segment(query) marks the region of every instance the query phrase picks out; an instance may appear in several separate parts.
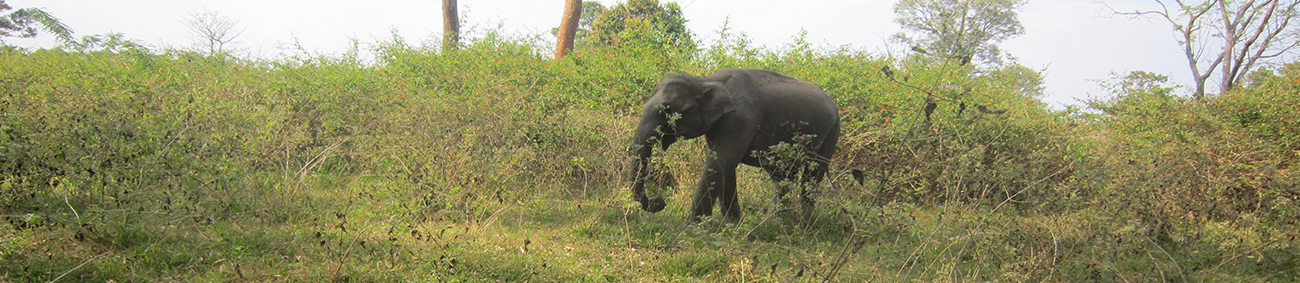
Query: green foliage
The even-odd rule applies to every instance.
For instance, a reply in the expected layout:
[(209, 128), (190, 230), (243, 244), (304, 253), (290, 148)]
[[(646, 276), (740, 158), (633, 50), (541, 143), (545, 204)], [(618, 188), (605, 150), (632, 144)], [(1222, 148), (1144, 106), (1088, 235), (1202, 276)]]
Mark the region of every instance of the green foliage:
[(149, 52), (145, 45), (130, 39), (127, 39), (125, 35), (121, 33), (109, 33), (107, 34), (83, 36), (80, 40), (71, 41), (64, 43), (62, 47), (84, 53), (96, 51), (106, 51), (111, 53), (115, 53), (127, 51), (133, 51), (137, 53), (145, 53)]
[[(38, 25), (44, 31), (54, 34), (58, 40), (65, 42), (71, 42), (74, 40), (72, 30), (56, 18), (39, 8), (22, 8), (9, 13), (5, 15), (0, 15), (0, 37), (17, 37), (28, 38), (37, 36), (36, 29)], [(12, 6), (7, 5), (4, 1), (0, 1), (0, 12), (12, 10)]]
[[(1095, 207), (1112, 211), (1125, 218), (1136, 231), (1116, 232), (1108, 237), (1137, 239), (1163, 249), (1169, 260), (1149, 268), (1193, 278), (1213, 278), (1223, 265), (1241, 263), (1242, 272), (1295, 278), (1297, 270), (1284, 267), (1296, 264), (1296, 258), (1273, 253), (1295, 253), (1294, 236), (1298, 233), (1295, 184), (1300, 180), (1295, 168), (1297, 131), (1288, 128), (1292, 118), (1299, 114), (1294, 83), (1296, 75), (1292, 66), (1281, 70), (1282, 74), (1260, 73), (1248, 88), (1200, 101), (1170, 95), (1171, 88), (1162, 85), (1166, 77), (1143, 72), (1134, 72), (1111, 84), (1116, 96), (1110, 100), (1090, 102), (1091, 107), (1103, 111), (1095, 119), (1096, 127), (1090, 131), (1099, 160), (1092, 174), (1108, 177)], [(1241, 257), (1262, 250), (1268, 251), (1248, 265)]]
[(956, 59), (961, 62), (968, 63), (974, 61), (995, 64), (1001, 64), (1002, 51), (995, 44), (1023, 33), (1024, 29), (1017, 17), (1017, 10), (1024, 4), (1024, 0), (902, 0), (894, 5), (894, 11), (897, 16), (896, 20), (904, 29), (916, 33), (911, 36), (899, 33), (896, 38), (923, 53), (943, 58)]
[[(118, 35), (89, 38), (65, 50), (0, 51), (0, 155), (0, 281), (187, 281), (512, 281), (999, 281), (1285, 281), (1296, 278), (1296, 157), (1299, 66), (1257, 75), (1250, 86), (1201, 103), (1170, 95), (1160, 75), (1139, 72), (1114, 83), (1116, 98), (1091, 104), (1098, 112), (1056, 111), (1037, 100), (1042, 78), (1031, 69), (1013, 65), (983, 70), (946, 60), (920, 56), (894, 59), (858, 50), (812, 46), (802, 34), (780, 49), (762, 49), (723, 28), (717, 41), (694, 57), (646, 41), (582, 50), (560, 60), (547, 58), (540, 37), (512, 37), (488, 30), (456, 50), (409, 45), (399, 37), (376, 44), (373, 65), (351, 53), (338, 56), (295, 54), (271, 61), (139, 48)], [(627, 146), (640, 109), (662, 75), (679, 72), (702, 75), (723, 67), (766, 68), (818, 84), (840, 104), (843, 136), (827, 182), (815, 189), (818, 207), (804, 224), (782, 217), (766, 175), (753, 167), (738, 170), (744, 220), (724, 226), (712, 218), (688, 228), (686, 216), (705, 141), (683, 141), (654, 161), (666, 174), (658, 192), (670, 205), (658, 214), (643, 213), (629, 197)], [(776, 158), (797, 154), (797, 144), (767, 155)]]
[(591, 42), (586, 44), (596, 48), (626, 45), (639, 45), (661, 50), (671, 50), (671, 52), (689, 54), (695, 52), (696, 44), (691, 34), (685, 25), (687, 20), (683, 17), (681, 9), (675, 2), (669, 2), (661, 5), (658, 0), (631, 0), (600, 11), (590, 25), (590, 30), (586, 36)]

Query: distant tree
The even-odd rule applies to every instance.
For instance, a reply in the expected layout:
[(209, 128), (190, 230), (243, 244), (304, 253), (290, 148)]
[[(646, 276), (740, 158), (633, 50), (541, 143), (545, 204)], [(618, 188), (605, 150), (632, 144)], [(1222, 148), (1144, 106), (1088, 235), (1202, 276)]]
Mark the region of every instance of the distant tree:
[(442, 0), (443, 22), (444, 27), (443, 40), (443, 49), (456, 49), (459, 44), (459, 21), (457, 9), (457, 0)]
[(593, 23), (607, 8), (598, 1), (582, 1), (582, 13), (579, 22), (578, 30), (576, 39), (580, 40), (585, 37), (590, 30)]
[(1111, 116), (1125, 116), (1140, 115), (1144, 112), (1157, 111), (1166, 111), (1168, 106), (1164, 104), (1179, 98), (1173, 95), (1173, 91), (1177, 86), (1169, 85), (1169, 77), (1164, 75), (1142, 71), (1134, 71), (1124, 75), (1112, 73), (1110, 79), (1099, 82), (1101, 86), (1111, 92), (1114, 96), (1109, 99), (1091, 99), (1086, 102), (1088, 107), (1103, 111), (1104, 114)]
[(576, 34), (581, 16), (582, 12), (582, 0), (566, 0), (564, 12), (561, 23), (558, 29), (557, 40), (557, 45), (555, 58), (561, 58), (565, 56), (567, 52), (573, 48)]
[[(43, 10), (38, 8), (24, 8), (0, 15), (0, 37), (10, 37), (31, 38), (37, 35), (36, 29), (38, 25), (43, 30), (56, 36), (58, 40), (66, 43), (74, 41), (72, 30), (60, 21)], [(6, 4), (4, 0), (0, 0), (0, 13), (14, 9)]]
[(956, 60), (963, 65), (978, 62), (1000, 65), (1002, 53), (996, 44), (1023, 33), (1024, 29), (1017, 17), (1017, 11), (1024, 4), (1024, 0), (901, 0), (893, 7), (896, 17), (895, 21), (912, 34), (900, 33), (894, 37), (898, 40), (912, 46), (913, 50), (923, 54)]
[(989, 71), (986, 75), (996, 78), (1003, 78), (1002, 81), (1009, 81), (1010, 86), (1026, 97), (1039, 98), (1045, 95), (1044, 80), (1040, 72), (1031, 68), (1018, 64), (1013, 63), (998, 69)]
[(613, 46), (625, 44), (646, 44), (666, 49), (694, 51), (697, 46), (685, 24), (687, 20), (682, 15), (681, 8), (674, 2), (665, 3), (661, 5), (658, 0), (629, 0), (628, 2), (619, 4), (604, 10), (591, 22), (591, 29), (586, 36), (585, 41), (594, 46)]
[(1171, 5), (1166, 1), (1154, 0), (1161, 8), (1157, 10), (1125, 12), (1113, 11), (1118, 15), (1141, 17), (1153, 17), (1165, 20), (1177, 31), (1178, 41), (1188, 62), (1195, 84), (1194, 97), (1198, 99), (1205, 97), (1207, 82), (1217, 69), (1220, 77), (1219, 91), (1226, 91), (1238, 86), (1263, 61), (1274, 59), (1296, 48), (1300, 43), (1296, 19), (1300, 14), (1300, 0), (1249, 0), (1243, 1), (1221, 0), (1173, 0)]
[(1169, 85), (1169, 76), (1143, 71), (1133, 71), (1125, 75), (1121, 75), (1112, 73), (1112, 81), (1102, 82), (1101, 86), (1109, 90), (1114, 94), (1118, 95), (1143, 94), (1149, 94), (1161, 96), (1171, 96), (1176, 86)]
[(235, 50), (236, 40), (242, 33), (244, 29), (238, 28), (239, 21), (231, 18), (215, 11), (205, 11), (199, 12), (191, 12), (187, 18), (183, 22), (189, 30), (191, 35), (196, 42), (195, 44), (198, 48), (203, 49), (210, 55), (215, 55), (228, 53)]

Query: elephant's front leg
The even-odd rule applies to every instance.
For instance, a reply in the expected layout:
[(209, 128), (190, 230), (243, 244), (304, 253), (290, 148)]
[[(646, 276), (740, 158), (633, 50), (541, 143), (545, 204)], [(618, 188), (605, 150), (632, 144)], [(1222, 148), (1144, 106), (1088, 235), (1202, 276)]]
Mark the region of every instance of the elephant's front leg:
[(709, 157), (703, 172), (702, 172), (700, 181), (692, 203), (692, 211), (690, 217), (691, 222), (699, 222), (701, 217), (708, 216), (712, 214), (715, 195), (713, 189), (718, 182), (718, 176), (716, 162), (715, 158)]
[(719, 202), (720, 210), (725, 222), (734, 222), (740, 219), (740, 211), (736, 189), (735, 169), (739, 162), (726, 162), (726, 159), (719, 159), (711, 156), (707, 162), (696, 193), (692, 207), (691, 220), (698, 222), (702, 216), (708, 216), (712, 214), (714, 199)]

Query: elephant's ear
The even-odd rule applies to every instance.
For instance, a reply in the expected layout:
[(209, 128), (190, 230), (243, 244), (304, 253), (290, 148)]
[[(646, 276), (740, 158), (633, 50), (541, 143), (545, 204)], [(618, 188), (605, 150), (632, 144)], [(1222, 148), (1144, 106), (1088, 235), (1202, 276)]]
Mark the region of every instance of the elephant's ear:
[(704, 91), (699, 100), (701, 106), (702, 118), (706, 128), (710, 127), (722, 116), (735, 110), (735, 106), (732, 102), (730, 92), (724, 83), (718, 82), (704, 82)]

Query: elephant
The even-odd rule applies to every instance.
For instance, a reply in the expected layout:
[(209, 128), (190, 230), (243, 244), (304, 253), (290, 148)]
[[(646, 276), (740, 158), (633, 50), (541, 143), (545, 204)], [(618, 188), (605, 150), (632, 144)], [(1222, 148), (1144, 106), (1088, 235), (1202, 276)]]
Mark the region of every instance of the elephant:
[[(695, 223), (712, 214), (714, 201), (718, 201), (723, 221), (730, 223), (739, 221), (741, 214), (736, 188), (736, 169), (741, 163), (763, 169), (776, 184), (776, 201), (782, 201), (789, 190), (788, 185), (796, 181), (804, 185), (800, 194), (805, 218), (811, 215), (813, 203), (806, 186), (820, 183), (827, 171), (839, 137), (839, 112), (835, 101), (817, 85), (792, 78), (769, 70), (725, 68), (703, 78), (684, 73), (667, 75), (658, 82), (654, 93), (644, 105), (631, 149), (635, 159), (632, 194), (643, 210), (653, 213), (663, 210), (666, 204), (662, 197), (651, 199), (645, 195), (645, 180), (651, 170), (649, 162), (656, 144), (666, 150), (676, 141), (704, 136), (709, 152), (690, 211), (690, 222)], [(791, 162), (775, 162), (760, 155), (783, 144), (799, 144), (802, 152)], [(781, 166), (793, 163), (797, 166)]]

